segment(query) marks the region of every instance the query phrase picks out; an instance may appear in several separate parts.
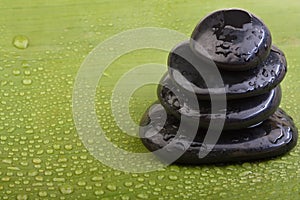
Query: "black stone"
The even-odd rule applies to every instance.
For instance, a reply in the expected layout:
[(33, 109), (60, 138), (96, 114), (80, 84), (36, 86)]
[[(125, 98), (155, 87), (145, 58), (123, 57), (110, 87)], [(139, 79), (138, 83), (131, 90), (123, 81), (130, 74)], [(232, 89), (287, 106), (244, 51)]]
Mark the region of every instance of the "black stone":
[[(176, 151), (182, 151), (183, 155), (174, 162), (184, 164), (196, 164), (219, 163), (242, 161), (246, 161), (269, 158), (281, 155), (292, 149), (296, 144), (298, 136), (298, 132), (293, 122), (292, 118), (287, 115), (283, 110), (278, 109), (274, 114), (257, 126), (250, 128), (237, 130), (223, 131), (218, 141), (206, 157), (202, 158), (198, 156), (200, 151), (207, 151), (208, 147), (212, 147), (211, 144), (202, 144), (207, 131), (208, 130), (199, 128), (195, 138), (188, 138), (190, 139), (181, 138), (170, 148)], [(177, 133), (180, 121), (172, 115), (168, 115), (164, 127), (153, 134), (155, 127), (160, 127), (161, 117), (165, 111), (163, 107), (159, 104), (153, 104), (151, 111), (156, 113), (149, 113), (149, 109), (144, 115), (141, 121), (140, 135), (143, 143), (149, 151), (155, 151), (164, 147), (172, 141)], [(159, 154), (158, 157), (164, 161), (169, 159), (167, 154)], [(180, 129), (184, 132), (189, 132), (188, 125), (186, 128)], [(186, 145), (187, 141), (193, 141), (187, 147)], [(151, 115), (151, 121), (149, 116), (149, 115)]]
[(245, 161), (268, 158), (284, 154), (296, 145), (298, 136), (298, 131), (293, 122), (292, 118), (279, 108), (281, 97), (281, 90), (279, 84), (285, 76), (287, 69), (287, 63), (284, 55), (279, 49), (272, 45), (271, 35), (267, 27), (258, 18), (244, 10), (234, 9), (229, 9), (215, 12), (209, 15), (197, 25), (190, 40), (180, 43), (170, 52), (168, 60), (168, 73), (164, 75), (157, 89), (158, 102), (150, 107), (141, 120), (140, 135), (145, 146), (164, 162), (169, 164), (174, 162), (184, 164), (201, 164), (225, 162)]
[[(219, 71), (223, 81), (226, 94), (228, 100), (233, 99), (255, 96), (268, 92), (277, 86), (284, 78), (287, 70), (287, 63), (283, 52), (276, 47), (272, 46), (271, 52), (265, 61), (261, 63), (255, 68), (251, 70), (233, 72), (220, 69)], [(176, 46), (169, 55), (168, 62), (170, 76), (178, 86), (197, 95), (199, 99), (209, 99), (209, 93), (205, 81), (199, 73), (209, 66), (194, 54), (190, 48), (189, 41), (185, 41)], [(216, 95), (222, 95), (219, 90), (211, 90)], [(215, 80), (215, 74), (210, 74), (209, 80)], [(187, 84), (179, 75), (180, 73), (188, 82)], [(192, 83), (193, 92), (190, 87), (185, 86), (190, 83)], [(197, 67), (190, 64), (191, 61), (197, 63)], [(186, 59), (182, 58), (182, 55), (186, 55)]]
[[(269, 92), (262, 95), (257, 96), (248, 98), (232, 100), (227, 102), (227, 106), (225, 123), (223, 128), (224, 130), (245, 128), (259, 123), (266, 119), (276, 111), (279, 106), (281, 98), (281, 90), (279, 86)], [(158, 87), (157, 92), (160, 103), (166, 108), (167, 112), (173, 115), (179, 119), (181, 115), (184, 115), (190, 117), (190, 123), (195, 123), (195, 121), (199, 121), (199, 126), (202, 127), (207, 128), (211, 120), (212, 113), (211, 110), (211, 102), (206, 100), (198, 100), (198, 105), (194, 105), (189, 102), (191, 98), (173, 83), (168, 74), (166, 74), (162, 79), (160, 84)], [(217, 115), (220, 113), (214, 113), (213, 118), (224, 118), (224, 115)]]
[(247, 70), (251, 68), (255, 68), (260, 62), (266, 59), (269, 53), (272, 41), (270, 32), (261, 20), (246, 11), (238, 9), (230, 9), (226, 10), (222, 10), (214, 12), (206, 17), (197, 25), (192, 34), (191, 39), (191, 48), (198, 56), (213, 60), (217, 66), (226, 70), (234, 71), (239, 70), (237, 71)]

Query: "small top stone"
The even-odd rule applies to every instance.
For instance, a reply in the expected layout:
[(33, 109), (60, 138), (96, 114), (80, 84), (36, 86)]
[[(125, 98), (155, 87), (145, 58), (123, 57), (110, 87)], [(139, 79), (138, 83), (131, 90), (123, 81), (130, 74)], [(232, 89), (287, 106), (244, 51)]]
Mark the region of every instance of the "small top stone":
[(236, 71), (242, 71), (254, 68), (261, 62), (266, 59), (270, 51), (272, 41), (270, 32), (261, 20), (252, 14), (244, 10), (238, 9), (229, 9), (225, 10), (221, 10), (214, 12), (206, 17), (197, 25), (192, 34), (190, 42), (191, 48), (196, 55), (214, 61), (217, 66), (225, 70)]

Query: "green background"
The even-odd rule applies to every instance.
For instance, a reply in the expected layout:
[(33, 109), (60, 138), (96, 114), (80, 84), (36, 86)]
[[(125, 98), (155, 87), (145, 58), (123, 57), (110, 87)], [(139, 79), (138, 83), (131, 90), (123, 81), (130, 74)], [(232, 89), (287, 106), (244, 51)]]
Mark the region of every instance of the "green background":
[[(219, 166), (215, 165), (191, 166), (171, 166), (159, 171), (141, 174), (133, 174), (117, 171), (105, 166), (89, 154), (78, 137), (72, 117), (72, 90), (77, 71), (84, 59), (92, 49), (107, 38), (124, 30), (147, 26), (173, 29), (189, 35), (199, 20), (210, 12), (220, 8), (237, 7), (246, 9), (256, 14), (267, 24), (272, 33), (274, 44), (284, 51), (288, 60), (288, 74), (282, 83), (283, 95), (281, 106), (293, 117), (297, 125), (300, 126), (299, 106), (300, 96), (299, 90), (300, 16), (300, 1), (292, 0), (267, 0), (263, 1), (243, 0), (210, 0), (186, 1), (180, 0), (160, 1), (113, 1), (43, 0), (28, 1), (14, 0), (0, 0), (0, 7), (0, 140), (0, 199), (125, 199), (300, 199), (300, 150), (299, 145), (285, 156), (267, 161)], [(112, 64), (101, 80), (97, 89), (96, 104), (99, 121), (106, 131), (109, 139), (119, 146), (130, 151), (146, 151), (138, 139), (128, 137), (118, 129), (111, 115), (110, 103), (111, 89), (122, 74), (138, 65), (151, 62), (166, 63), (167, 53), (153, 50), (142, 50), (125, 55)], [(155, 84), (138, 89), (132, 98), (130, 113), (137, 122), (149, 104), (155, 100)], [(29, 37), (29, 46), (25, 49), (17, 49), (12, 43), (14, 36), (23, 35)]]

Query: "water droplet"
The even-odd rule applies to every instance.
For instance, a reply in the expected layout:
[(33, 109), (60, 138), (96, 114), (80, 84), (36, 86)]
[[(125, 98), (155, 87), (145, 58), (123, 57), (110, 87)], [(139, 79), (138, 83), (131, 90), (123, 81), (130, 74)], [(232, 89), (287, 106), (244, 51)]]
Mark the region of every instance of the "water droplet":
[(25, 194), (18, 194), (17, 196), (17, 200), (27, 200), (28, 198), (29, 197)]
[(123, 184), (127, 187), (130, 187), (134, 184), (131, 182), (126, 182)]
[(118, 188), (114, 185), (109, 184), (108, 186), (107, 184), (107, 189), (111, 191), (116, 191), (117, 189)]
[(73, 148), (74, 147), (70, 144), (66, 145), (65, 144), (65, 149), (68, 150), (72, 150)]
[(37, 194), (41, 197), (45, 197), (49, 194), (45, 191), (41, 191)]
[(35, 164), (39, 164), (43, 161), (39, 158), (35, 158), (31, 161)]
[(84, 181), (78, 181), (77, 185), (78, 184), (80, 186), (85, 186), (86, 184), (86, 182)]
[(32, 84), (32, 80), (30, 79), (23, 79), (22, 82), (24, 85), (31, 85)]
[(19, 36), (15, 36), (13, 40), (13, 44), (16, 48), (21, 49), (26, 49), (29, 45), (29, 40), (26, 36), (22, 35), (17, 35)]
[(93, 193), (97, 196), (99, 196), (104, 194), (104, 191), (102, 190), (97, 190)]
[(30, 66), (30, 64), (28, 62), (24, 61), (22, 63), (22, 67), (25, 68), (31, 67)]
[(103, 180), (103, 177), (100, 176), (96, 176), (91, 179), (93, 181), (99, 181)]
[(24, 74), (28, 76), (31, 74), (31, 71), (27, 69), (27, 70), (24, 71)]
[(21, 71), (17, 69), (15, 69), (12, 71), (13, 75), (17, 76), (21, 74)]
[(61, 185), (59, 189), (62, 194), (70, 194), (74, 191), (72, 186), (70, 185), (62, 185), (62, 187)]
[(272, 134), (268, 135), (268, 138), (271, 143), (276, 144), (284, 135), (284, 131), (280, 130), (276, 130), (272, 131)]
[(148, 195), (143, 193), (141, 193), (137, 195), (137, 198), (142, 199), (148, 199)]
[(121, 200), (129, 200), (131, 198), (128, 196), (123, 196), (122, 195)]
[(178, 177), (174, 175), (170, 175), (169, 178), (170, 180), (174, 181), (178, 179)]
[(10, 181), (10, 177), (3, 177), (2, 176), (1, 181), (6, 182)]

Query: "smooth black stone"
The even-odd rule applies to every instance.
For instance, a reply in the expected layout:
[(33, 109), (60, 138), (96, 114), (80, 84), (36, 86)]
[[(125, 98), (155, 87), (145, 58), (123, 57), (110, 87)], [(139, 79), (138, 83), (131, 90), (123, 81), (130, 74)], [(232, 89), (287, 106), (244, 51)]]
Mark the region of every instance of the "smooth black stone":
[[(226, 120), (225, 118), (224, 130), (245, 128), (259, 123), (266, 119), (276, 111), (279, 106), (281, 98), (281, 90), (278, 85), (276, 88), (265, 94), (259, 96), (241, 99), (238, 99), (227, 101)], [(157, 89), (157, 93), (160, 103), (166, 108), (167, 112), (172, 114), (179, 119), (182, 114), (191, 118), (190, 123), (194, 123), (195, 120), (199, 122), (199, 126), (202, 127), (207, 128), (211, 120), (211, 117), (216, 118), (224, 118), (224, 116), (219, 114), (223, 112), (211, 114), (211, 102), (207, 100), (198, 100), (198, 110), (196, 105), (192, 105), (190, 102), (191, 98), (185, 93), (180, 90), (177, 85), (173, 83), (168, 74), (165, 74), (160, 83)]]
[[(287, 63), (283, 52), (274, 46), (272, 46), (271, 52), (265, 61), (261, 63), (255, 68), (250, 70), (235, 72), (223, 70), (219, 70), (221, 76), (223, 80), (225, 92), (226, 92), (227, 99), (234, 99), (260, 95), (269, 91), (277, 86), (283, 79), (287, 71)], [(170, 53), (168, 59), (169, 73), (171, 77), (178, 86), (188, 91), (192, 92), (191, 87), (187, 87), (187, 84), (192, 83), (193, 92), (198, 96), (199, 99), (209, 99), (209, 92), (207, 88), (207, 85), (199, 73), (207, 67), (210, 67), (192, 52), (188, 41), (184, 41), (176, 46)], [(206, 77), (210, 80), (215, 80), (216, 78), (215, 74), (210, 73), (210, 77)], [(213, 93), (217, 95), (221, 95), (220, 90), (215, 90), (211, 88)], [(181, 75), (189, 82), (187, 83), (179, 76)], [(197, 63), (197, 66), (193, 66), (190, 62)], [(186, 55), (186, 60), (181, 56)]]
[(197, 25), (192, 34), (191, 39), (191, 46), (193, 51), (199, 56), (213, 60), (217, 66), (226, 70), (237, 71), (247, 70), (251, 68), (255, 68), (257, 64), (266, 59), (269, 53), (272, 41), (270, 32), (261, 20), (252, 14), (246, 11), (238, 9), (230, 9), (226, 10), (221, 10), (214, 12), (206, 17)]
[[(199, 158), (199, 151), (207, 151), (207, 147), (211, 146), (211, 144), (203, 144), (203, 140), (207, 132), (207, 129), (199, 129), (195, 138), (176, 137), (176, 143), (170, 147), (170, 154), (175, 151), (182, 151), (182, 155), (174, 162), (184, 164), (197, 164), (218, 163), (255, 160), (269, 158), (281, 155), (289, 151), (296, 145), (298, 136), (298, 131), (293, 122), (292, 118), (287, 115), (283, 110), (279, 109), (276, 112), (261, 124), (252, 128), (241, 129), (239, 130), (223, 131), (216, 145), (213, 147), (211, 152), (204, 158)], [(155, 133), (155, 127), (160, 127), (161, 117), (163, 115), (164, 109), (160, 104), (153, 104), (151, 111), (155, 113), (149, 113), (149, 110), (145, 113), (141, 121), (140, 136), (143, 143), (149, 151), (155, 151), (164, 147), (174, 139), (179, 127), (180, 121), (172, 115), (168, 115), (165, 123), (162, 129), (157, 129)], [(167, 154), (155, 154), (163, 161), (169, 159)], [(188, 126), (184, 127), (186, 128), (180, 129), (184, 132), (189, 132)], [(187, 148), (187, 141), (194, 141), (189, 143)], [(182, 135), (182, 133), (178, 133), (178, 135)], [(149, 115), (151, 115), (151, 122)]]

